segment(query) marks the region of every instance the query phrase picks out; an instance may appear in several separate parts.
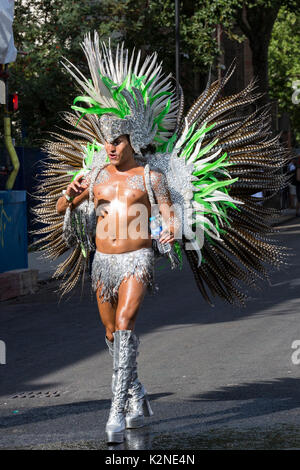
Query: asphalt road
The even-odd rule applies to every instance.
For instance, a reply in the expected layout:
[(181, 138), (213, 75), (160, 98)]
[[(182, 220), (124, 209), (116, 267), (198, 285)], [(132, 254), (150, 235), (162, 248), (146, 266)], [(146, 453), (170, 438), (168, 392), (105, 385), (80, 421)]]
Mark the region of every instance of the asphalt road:
[[(289, 265), (271, 274), (271, 283), (262, 282), (260, 292), (254, 291), (246, 307), (239, 310), (217, 300), (213, 309), (200, 297), (186, 261), (182, 271), (171, 271), (164, 262), (156, 272), (161, 293), (155, 297), (148, 295), (139, 314), (136, 330), (140, 337), (139, 374), (149, 393), (154, 413), (144, 429), (128, 431), (126, 442), (117, 449), (181, 449), (300, 448), (300, 325), (299, 321), (300, 305), (300, 219), (293, 219), (279, 228), (279, 233), (271, 236), (292, 249)], [(55, 292), (56, 282), (42, 283), (38, 293), (0, 303), (0, 339), (6, 344), (6, 364), (0, 365), (0, 448), (55, 449), (106, 449), (104, 430), (110, 404), (110, 385), (112, 361), (104, 343), (104, 331), (98, 316), (96, 301), (91, 298), (88, 284), (84, 290), (85, 294), (81, 300), (79, 290), (66, 302), (59, 303)], [(298, 340), (297, 350), (292, 348), (294, 342)]]

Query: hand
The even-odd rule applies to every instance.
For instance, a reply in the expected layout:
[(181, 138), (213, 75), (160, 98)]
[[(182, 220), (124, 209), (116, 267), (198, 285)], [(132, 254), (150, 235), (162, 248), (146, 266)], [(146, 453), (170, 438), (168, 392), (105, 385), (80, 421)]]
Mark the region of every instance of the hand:
[(69, 184), (65, 193), (69, 196), (74, 198), (75, 197), (79, 195), (89, 187), (88, 182), (84, 179), (84, 175), (78, 175), (74, 180), (74, 181)]
[(169, 243), (172, 245), (175, 241), (174, 234), (173, 232), (166, 229), (165, 229), (161, 232), (160, 236), (159, 241), (161, 244)]

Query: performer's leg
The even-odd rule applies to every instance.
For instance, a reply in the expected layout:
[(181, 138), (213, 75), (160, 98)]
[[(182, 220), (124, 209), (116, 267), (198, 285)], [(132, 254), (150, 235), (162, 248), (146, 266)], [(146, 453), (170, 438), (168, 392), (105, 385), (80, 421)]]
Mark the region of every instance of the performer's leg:
[[(128, 405), (128, 395), (132, 385), (136, 396), (132, 395), (131, 399), (140, 403), (141, 416), (136, 416), (136, 409), (133, 418), (140, 418), (139, 422), (133, 419), (131, 427), (137, 427), (143, 425), (140, 420), (144, 418), (143, 410), (145, 409), (145, 415), (150, 415), (151, 407), (147, 405), (148, 401), (143, 387), (137, 379), (136, 368), (136, 360), (138, 340), (133, 331), (138, 311), (147, 289), (146, 283), (140, 282), (132, 275), (127, 280), (122, 281), (119, 287), (117, 306), (110, 302), (103, 301), (104, 299), (99, 296), (101, 287), (102, 286), (98, 286), (97, 297), (100, 315), (103, 324), (106, 330), (106, 341), (113, 355), (114, 365), (114, 371), (112, 381), (112, 387), (113, 397), (108, 421), (106, 426), (106, 430), (108, 442), (120, 442), (124, 439), (125, 423), (125, 414), (127, 422), (127, 410), (133, 408)], [(129, 414), (128, 419), (130, 420), (132, 416)]]
[[(115, 330), (115, 318), (117, 303), (113, 301), (106, 301), (102, 302), (103, 298), (100, 294), (101, 285), (99, 286), (96, 292), (96, 295), (100, 317), (103, 325), (104, 325), (106, 332), (105, 337), (105, 341), (109, 349), (109, 353), (113, 358), (114, 351), (113, 353), (114, 345), (113, 343), (114, 339), (113, 334)], [(112, 376), (112, 383), (111, 385), (112, 391), (113, 394), (114, 392), (116, 373), (114, 369)]]
[[(134, 276), (130, 276), (127, 280), (122, 282), (119, 289), (119, 299), (116, 313), (115, 330), (133, 330), (134, 328), (139, 309), (145, 295), (147, 288), (145, 284), (139, 281)], [(128, 398), (126, 410), (126, 428), (136, 428), (144, 425), (144, 417), (153, 415), (146, 390), (139, 380), (137, 372), (137, 363), (136, 358), (138, 354), (139, 338), (133, 333), (134, 346), (136, 351), (131, 383), (128, 392)]]
[(113, 355), (114, 364), (115, 382), (109, 417), (106, 426), (107, 441), (110, 443), (119, 443), (123, 441), (125, 436), (125, 411), (128, 394), (128, 390), (130, 386), (136, 353), (134, 339), (132, 330), (119, 330), (114, 332), (114, 357)]
[(147, 288), (145, 284), (137, 280), (134, 276), (130, 276), (127, 280), (122, 281), (119, 288), (118, 295), (118, 303), (116, 311), (115, 320), (115, 330), (133, 330), (134, 328), (139, 309), (141, 305), (145, 295)]
[(102, 302), (103, 298), (100, 295), (100, 285), (96, 292), (98, 307), (101, 320), (105, 328), (106, 332), (106, 337), (109, 342), (113, 342), (113, 334), (115, 330), (115, 320), (116, 316), (117, 302), (111, 301)]

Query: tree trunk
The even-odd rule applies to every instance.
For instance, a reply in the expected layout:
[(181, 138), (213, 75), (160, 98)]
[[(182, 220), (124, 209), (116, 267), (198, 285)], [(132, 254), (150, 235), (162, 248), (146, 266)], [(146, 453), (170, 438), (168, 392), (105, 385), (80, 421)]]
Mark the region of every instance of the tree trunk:
[(269, 97), (268, 92), (269, 88), (268, 81), (268, 51), (272, 30), (280, 8), (280, 2), (274, 1), (273, 6), (264, 8), (262, 5), (252, 8), (245, 5), (238, 15), (238, 23), (243, 33), (247, 36), (252, 53), (252, 60), (254, 77), (258, 79), (257, 85), (259, 92), (264, 93), (259, 103), (264, 104), (269, 102)]

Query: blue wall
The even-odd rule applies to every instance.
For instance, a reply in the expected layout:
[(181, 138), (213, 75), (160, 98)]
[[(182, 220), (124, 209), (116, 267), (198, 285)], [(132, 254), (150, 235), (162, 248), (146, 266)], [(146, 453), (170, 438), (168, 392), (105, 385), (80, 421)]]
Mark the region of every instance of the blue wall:
[[(27, 196), (26, 198), (27, 202), (26, 206), (27, 222), (28, 232), (27, 236), (28, 244), (32, 244), (33, 240), (30, 230), (41, 228), (40, 224), (34, 223), (34, 217), (31, 210), (38, 202), (34, 197), (36, 190), (36, 186), (40, 177), (41, 169), (41, 161), (47, 157), (40, 149), (32, 148), (16, 147), (16, 151), (20, 162), (20, 168), (13, 189), (15, 191), (26, 191)], [(1, 165), (5, 165), (6, 160), (5, 155), (6, 150), (2, 147), (0, 150), (0, 159)], [(0, 180), (0, 190), (5, 190), (5, 184), (7, 177), (2, 176)]]
[(17, 191), (11, 190), (9, 191), (0, 191), (0, 272), (3, 272), (15, 269), (24, 269), (28, 268), (27, 227), (27, 214), (26, 191)]
[(31, 211), (32, 207), (36, 205), (38, 201), (34, 198), (36, 190), (36, 186), (40, 177), (41, 169), (41, 161), (47, 157), (40, 149), (17, 147), (16, 149), (20, 162), (20, 170), (17, 176), (15, 184), (13, 189), (24, 190), (27, 192), (27, 214), (28, 236), (28, 243), (30, 244), (34, 241), (30, 232), (31, 230), (41, 228), (42, 225), (34, 223), (34, 217)]

